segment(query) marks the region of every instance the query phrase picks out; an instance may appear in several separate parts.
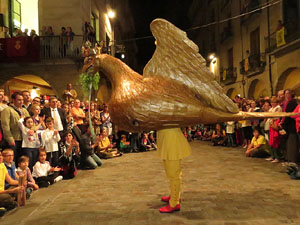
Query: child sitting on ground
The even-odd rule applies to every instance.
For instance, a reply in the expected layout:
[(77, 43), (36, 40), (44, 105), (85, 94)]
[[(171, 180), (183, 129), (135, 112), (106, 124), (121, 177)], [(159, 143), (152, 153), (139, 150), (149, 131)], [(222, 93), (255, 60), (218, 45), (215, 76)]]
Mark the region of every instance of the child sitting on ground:
[(257, 128), (256, 127), (253, 131), (253, 137), (251, 143), (248, 147), (246, 152), (245, 153), (247, 157), (254, 157), (261, 158), (265, 158), (269, 156), (269, 154), (266, 149), (267, 147), (265, 137), (261, 134), (259, 129)]
[(28, 168), (29, 162), (29, 157), (27, 156), (21, 156), (18, 160), (18, 167), (16, 171), (19, 177), (21, 176), (25, 176), (25, 180), (27, 184), (26, 189), (26, 197), (29, 198), (33, 190), (35, 190), (39, 189), (39, 187), (35, 182), (32, 176), (30, 169)]
[(57, 167), (51, 167), (49, 162), (47, 161), (46, 160), (47, 155), (45, 150), (40, 150), (39, 159), (34, 166), (32, 175), (34, 178), (37, 184), (40, 188), (44, 187), (48, 187), (49, 185), (59, 181), (63, 179), (63, 177), (61, 176), (59, 176), (59, 172), (61, 169)]
[(152, 147), (155, 151), (157, 149), (156, 140), (154, 139), (153, 132), (150, 132), (148, 135), (148, 139), (151, 144)]
[(122, 156), (122, 154), (117, 151), (118, 150), (112, 147), (114, 147), (113, 144), (111, 144), (107, 135), (107, 133), (106, 129), (103, 129), (99, 137), (99, 142), (96, 155), (97, 154), (100, 158), (102, 158), (106, 159), (115, 157)]
[(141, 141), (141, 151), (146, 151), (153, 150), (152, 146), (148, 138), (148, 137), (147, 133), (143, 133), (143, 135)]
[(202, 140), (205, 141), (210, 141), (212, 138), (212, 133), (209, 129), (208, 127), (204, 127), (203, 135), (202, 136)]
[(124, 153), (128, 153), (131, 152), (130, 142), (126, 140), (126, 135), (122, 134), (124, 135), (121, 135), (120, 147), (120, 151)]

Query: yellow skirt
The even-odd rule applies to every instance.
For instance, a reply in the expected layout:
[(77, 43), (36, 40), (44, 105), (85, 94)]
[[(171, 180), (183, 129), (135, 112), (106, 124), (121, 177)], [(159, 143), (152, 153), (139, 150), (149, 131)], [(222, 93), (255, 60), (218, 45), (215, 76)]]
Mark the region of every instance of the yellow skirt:
[(171, 129), (167, 129), (159, 130), (157, 133), (157, 151), (159, 155), (160, 158), (164, 160), (179, 160), (184, 158), (190, 155), (191, 153), (191, 149), (189, 144), (187, 140), (184, 136), (180, 128), (169, 128)]

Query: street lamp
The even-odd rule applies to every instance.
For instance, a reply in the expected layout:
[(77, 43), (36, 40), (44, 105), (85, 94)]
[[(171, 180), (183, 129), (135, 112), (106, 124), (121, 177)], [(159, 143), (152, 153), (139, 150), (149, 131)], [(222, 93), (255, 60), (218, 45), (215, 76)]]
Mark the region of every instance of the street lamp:
[(111, 10), (108, 12), (108, 16), (111, 20), (112, 19), (115, 17), (115, 12)]

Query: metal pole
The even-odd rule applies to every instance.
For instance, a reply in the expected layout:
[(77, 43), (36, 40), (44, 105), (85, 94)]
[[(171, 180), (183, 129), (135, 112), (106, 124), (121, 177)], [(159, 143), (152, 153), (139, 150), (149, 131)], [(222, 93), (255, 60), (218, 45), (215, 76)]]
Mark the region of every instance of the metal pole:
[[(273, 88), (272, 73), (271, 56), (270, 52), (268, 55), (269, 67), (269, 77), (270, 85), (271, 95), (273, 95)], [(267, 18), (268, 34), (268, 50), (270, 51), (271, 44), (270, 41), (270, 37), (271, 33), (270, 28), (270, 7), (268, 7), (267, 10)], [(268, 5), (269, 4), (269, 0), (267, 0)]]

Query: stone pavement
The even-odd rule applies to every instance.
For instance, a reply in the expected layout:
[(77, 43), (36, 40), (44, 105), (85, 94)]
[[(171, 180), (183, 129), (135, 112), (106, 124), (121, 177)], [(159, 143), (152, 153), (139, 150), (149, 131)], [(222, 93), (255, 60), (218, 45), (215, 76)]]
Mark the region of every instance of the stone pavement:
[(80, 225), (157, 225), (179, 225), (183, 224), (206, 225), (255, 225), (300, 224), (300, 181), (291, 180), (285, 173), (281, 165), (269, 163), (262, 159), (252, 159), (244, 157), (242, 148), (213, 147), (206, 142), (191, 142), (193, 155), (183, 161), (183, 177), (182, 210), (173, 214), (160, 214), (157, 210), (165, 204), (160, 201), (160, 197), (168, 193), (168, 185), (161, 162), (157, 157), (155, 152), (128, 154), (122, 157), (104, 161), (103, 167), (92, 171), (80, 171), (74, 180), (62, 181), (48, 188), (36, 191), (26, 206), (10, 212), (0, 219), (0, 225)]

